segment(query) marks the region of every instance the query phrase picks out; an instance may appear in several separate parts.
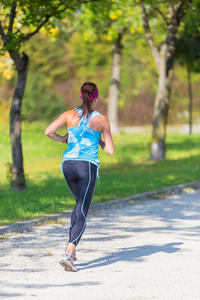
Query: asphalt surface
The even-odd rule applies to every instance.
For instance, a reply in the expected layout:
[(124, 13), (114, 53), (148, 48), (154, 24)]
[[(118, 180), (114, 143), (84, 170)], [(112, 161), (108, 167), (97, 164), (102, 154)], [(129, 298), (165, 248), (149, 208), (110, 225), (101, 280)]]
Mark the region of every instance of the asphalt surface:
[(159, 200), (150, 200), (125, 203), (115, 202), (109, 206), (98, 206), (90, 212), (85, 232), (77, 249), (77, 259), (76, 266), (79, 272), (75, 273), (65, 271), (58, 262), (63, 253), (68, 234), (69, 218), (64, 218), (52, 224), (47, 223), (41, 226), (35, 226), (30, 230), (19, 233), (6, 233), (0, 241), (0, 299), (39, 299), (43, 300), (74, 299), (102, 299), (121, 299), (148, 300), (154, 299), (159, 300), (200, 300), (200, 190), (187, 189), (184, 193)]

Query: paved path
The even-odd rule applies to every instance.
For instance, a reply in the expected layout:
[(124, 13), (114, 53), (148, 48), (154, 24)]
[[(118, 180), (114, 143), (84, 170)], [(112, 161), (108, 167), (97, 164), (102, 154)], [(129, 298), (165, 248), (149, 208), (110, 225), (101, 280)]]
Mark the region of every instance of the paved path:
[(86, 299), (113, 300), (121, 299), (146, 300), (200, 300), (200, 190), (193, 191), (161, 200), (151, 200), (130, 204), (117, 205), (115, 204), (108, 209), (98, 208), (98, 211), (91, 211), (87, 224), (87, 228), (79, 245), (77, 253), (78, 259), (76, 265), (79, 271), (75, 273), (65, 272), (58, 262), (64, 250), (69, 221), (65, 220), (59, 224), (50, 224), (34, 227), (32, 231), (7, 235), (8, 240), (1, 240), (0, 265), (0, 299), (36, 299), (47, 300), (69, 299), (82, 300)]

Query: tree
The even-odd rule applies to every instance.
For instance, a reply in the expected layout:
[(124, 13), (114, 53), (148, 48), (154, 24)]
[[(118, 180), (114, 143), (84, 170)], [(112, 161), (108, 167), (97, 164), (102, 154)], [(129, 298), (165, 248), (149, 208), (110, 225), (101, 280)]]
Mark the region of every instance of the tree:
[(188, 84), (189, 104), (188, 106), (189, 110), (189, 134), (192, 134), (192, 119), (193, 101), (192, 84), (191, 80), (192, 72), (200, 72), (200, 22), (199, 18), (200, 10), (200, 3), (196, 2), (195, 9), (192, 10), (186, 15), (182, 29), (179, 33), (178, 37), (176, 50), (175, 57), (178, 62), (187, 69)]
[(179, 39), (178, 38), (177, 44), (176, 59), (178, 60), (181, 65), (185, 66), (185, 67), (187, 71), (188, 87), (189, 103), (188, 107), (189, 113), (189, 134), (192, 134), (192, 117), (193, 103), (192, 82), (191, 78), (192, 74), (192, 72), (200, 72), (200, 34), (199, 32), (197, 37), (192, 36), (188, 36), (186, 32), (185, 31), (185, 36), (184, 36)]
[(10, 135), (12, 154), (12, 165), (11, 170), (13, 178), (12, 183), (12, 188), (18, 190), (25, 189), (26, 187), (25, 176), (23, 164), (23, 157), (21, 139), (21, 106), (25, 89), (28, 71), (29, 61), (29, 57), (25, 52), (21, 53), (20, 51), (22, 44), (26, 42), (36, 34), (37, 34), (44, 25), (48, 31), (55, 27), (54, 20), (51, 18), (62, 18), (64, 12), (68, 15), (72, 15), (82, 3), (92, 2), (97, 0), (84, 1), (56, 0), (52, 1), (48, 0), (1, 0), (1, 7), (0, 34), (3, 44), (1, 51), (3, 54), (7, 50), (12, 59), (16, 68), (18, 75), (17, 81), (10, 112)]
[[(158, 87), (154, 107), (153, 128), (150, 158), (154, 160), (165, 160), (165, 152), (166, 148), (165, 143), (167, 119), (170, 102), (170, 99), (173, 77), (174, 55), (176, 47), (177, 32), (181, 21), (186, 12), (193, 2), (193, 0), (176, 0), (167, 2), (163, 0), (162, 1), (136, 0), (140, 5), (142, 13), (143, 25), (147, 41), (150, 48), (158, 70)], [(165, 30), (166, 34), (160, 46), (157, 46), (151, 29), (150, 22), (152, 18), (155, 20), (158, 15), (162, 17), (163, 21), (165, 24)], [(155, 13), (158, 14), (156, 17)]]
[(91, 7), (92, 5), (82, 6), (82, 10), (81, 19), (85, 29), (85, 35), (88, 40), (97, 38), (97, 36), (102, 40), (107, 40), (108, 43), (112, 43), (113, 48), (112, 55), (112, 65), (111, 72), (110, 85), (108, 95), (108, 110), (107, 114), (111, 125), (112, 133), (119, 134), (119, 127), (118, 104), (119, 100), (121, 76), (122, 62), (122, 58), (123, 54), (122, 50), (123, 46), (123, 37), (128, 31), (134, 35), (136, 40), (140, 34), (142, 29), (141, 25), (142, 25), (141, 21), (139, 17), (140, 16), (138, 7), (133, 6), (132, 0), (128, 0), (124, 6), (124, 0), (119, 0), (117, 1), (107, 1), (104, 7), (101, 3), (97, 3)]

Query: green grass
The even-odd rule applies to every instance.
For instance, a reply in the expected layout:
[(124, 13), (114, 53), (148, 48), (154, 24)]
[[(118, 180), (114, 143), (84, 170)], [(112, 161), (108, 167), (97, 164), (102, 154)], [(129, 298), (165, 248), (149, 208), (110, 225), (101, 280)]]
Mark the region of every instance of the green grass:
[[(149, 191), (156, 190), (173, 185), (200, 180), (200, 142), (199, 135), (195, 134), (191, 136), (175, 133), (168, 134), (167, 139), (167, 161), (161, 162), (148, 161), (149, 156), (151, 135), (138, 133), (128, 134), (123, 133), (119, 136), (114, 136), (114, 141), (116, 149), (115, 155), (111, 157), (105, 154), (100, 149), (100, 177), (97, 181), (93, 203), (98, 203)], [(25, 172), (27, 176), (27, 190), (19, 192), (12, 191), (6, 178), (6, 163), (11, 161), (11, 154), (8, 131), (1, 129), (0, 134), (0, 154), (1, 158), (0, 165), (1, 170), (0, 177), (0, 204), (0, 224), (5, 225), (20, 220), (26, 220), (64, 211), (70, 209), (74, 206), (74, 200), (66, 184), (62, 174), (60, 174), (59, 170), (62, 159), (61, 153), (65, 150), (66, 146), (55, 142), (47, 138), (44, 134), (45, 124), (34, 124), (25, 126), (24, 125), (22, 138)]]

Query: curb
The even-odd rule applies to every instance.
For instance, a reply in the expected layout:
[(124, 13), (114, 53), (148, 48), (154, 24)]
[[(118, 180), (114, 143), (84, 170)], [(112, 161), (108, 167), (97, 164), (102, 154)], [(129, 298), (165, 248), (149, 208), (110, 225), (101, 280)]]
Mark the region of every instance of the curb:
[[(122, 198), (110, 201), (91, 205), (89, 213), (94, 212), (100, 209), (107, 209), (113, 207), (113, 205), (117, 205), (118, 206), (120, 205), (136, 203), (138, 201), (142, 201), (152, 199), (162, 199), (161, 195), (163, 194), (168, 196), (181, 193), (184, 192), (184, 189), (189, 188), (196, 189), (200, 189), (200, 181), (196, 181), (187, 184), (183, 184), (171, 186), (170, 187), (161, 189), (156, 191), (148, 192), (124, 198)], [(0, 235), (2, 235), (6, 233), (15, 232), (21, 232), (38, 224), (39, 223), (43, 223), (46, 221), (51, 220), (55, 220), (63, 218), (70, 218), (71, 212), (71, 210), (62, 213), (50, 215), (36, 219), (18, 222), (12, 223), (8, 225), (0, 227)]]

